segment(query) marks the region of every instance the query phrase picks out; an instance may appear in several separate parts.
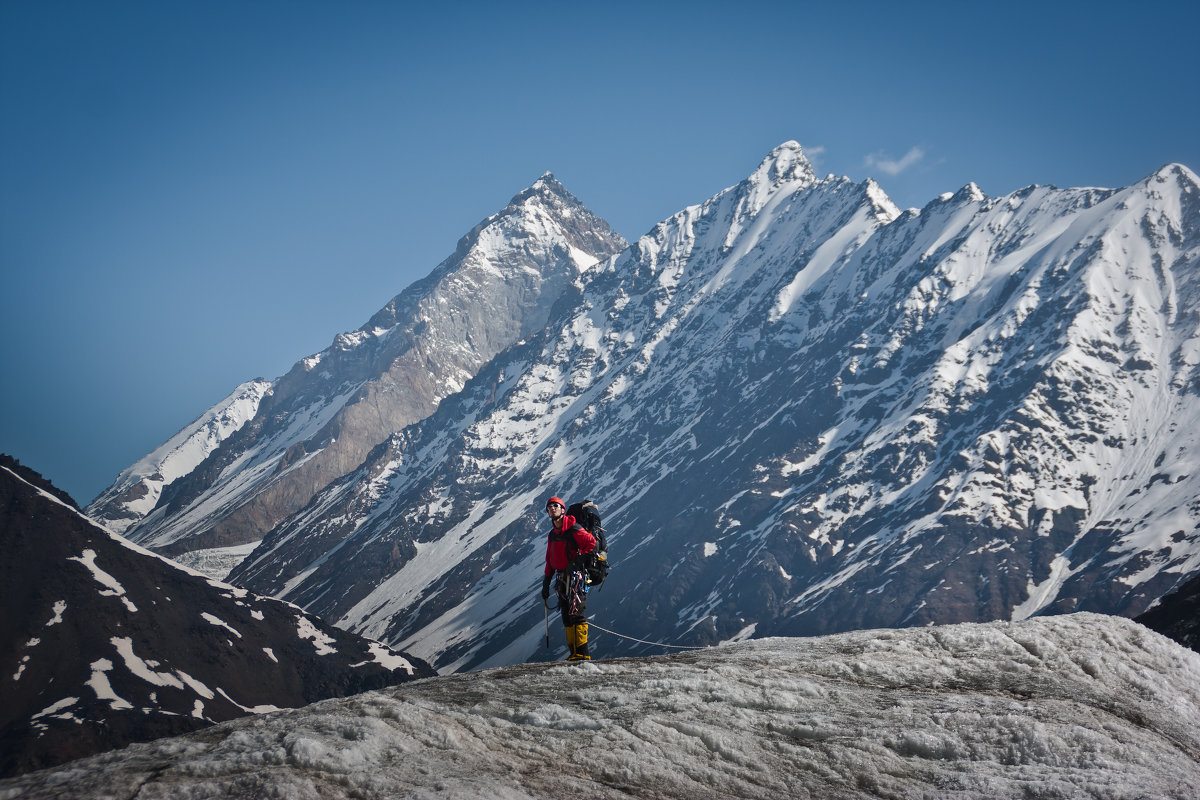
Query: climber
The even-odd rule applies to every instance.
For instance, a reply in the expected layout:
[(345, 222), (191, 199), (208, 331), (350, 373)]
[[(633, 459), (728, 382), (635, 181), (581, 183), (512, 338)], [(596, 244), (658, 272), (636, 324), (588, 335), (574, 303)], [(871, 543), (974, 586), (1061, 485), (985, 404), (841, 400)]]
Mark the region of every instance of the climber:
[(587, 591), (586, 568), (587, 557), (596, 547), (596, 538), (566, 512), (566, 503), (556, 495), (547, 501), (546, 507), (552, 526), (548, 536), (546, 558), (541, 596), (545, 605), (548, 601), (552, 581), (557, 596), (569, 652), (568, 661), (590, 660), (588, 644), (588, 624), (586, 620), (586, 595)]

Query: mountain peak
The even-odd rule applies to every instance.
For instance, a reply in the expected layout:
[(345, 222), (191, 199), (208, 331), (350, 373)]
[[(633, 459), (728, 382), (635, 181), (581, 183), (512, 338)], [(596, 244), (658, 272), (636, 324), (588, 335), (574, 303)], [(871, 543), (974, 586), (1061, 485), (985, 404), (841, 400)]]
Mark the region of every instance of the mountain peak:
[(969, 182), (956, 192), (945, 192), (936, 199), (940, 202), (945, 202), (956, 201), (960, 203), (982, 202), (987, 199), (986, 194), (973, 182)]
[(561, 182), (556, 179), (552, 172), (546, 170), (525, 192), (536, 191), (549, 191), (560, 194), (567, 193), (566, 189)]
[[(133, 467), (140, 480), (128, 485), (123, 477), (90, 511), (134, 540), (180, 557), (192, 551), (219, 551), (235, 562), (247, 553), (237, 547), (259, 540), (284, 516), (299, 510), (314, 493), (359, 463), (389, 435), (425, 418), (500, 351), (543, 328), (554, 305), (582, 274), (626, 248), (625, 240), (565, 189), (550, 173), (545, 173), (500, 211), (486, 218), (460, 239), (454, 253), (387, 303), (358, 330), (336, 336), (331, 346), (298, 362), (282, 379), (231, 399)], [(238, 502), (209, 504), (209, 497), (237, 494)], [(253, 462), (253, 478), (240, 471)], [(231, 564), (222, 559), (219, 570), (224, 573)]]
[(979, 186), (972, 181), (967, 184), (959, 190), (958, 195), (971, 202), (981, 202), (987, 199), (986, 194), (981, 190)]
[(799, 181), (807, 183), (816, 182), (816, 177), (811, 164), (803, 152), (801, 145), (793, 140), (788, 140), (775, 148), (767, 155), (751, 176), (751, 182), (761, 185), (778, 186), (786, 182)]
[(1172, 163), (1163, 166), (1148, 177), (1145, 182), (1164, 183), (1178, 182), (1182, 186), (1195, 187), (1200, 186), (1200, 177), (1187, 166), (1179, 163)]
[[(589, 265), (623, 250), (627, 245), (624, 239), (557, 180), (551, 172), (547, 171), (528, 187), (514, 196), (504, 210), (482, 222), (459, 243), (460, 250), (489, 226), (514, 215), (525, 218), (536, 228), (540, 228), (545, 219), (551, 219), (573, 241), (572, 245)], [(529, 217), (530, 208), (536, 209)]]
[[(810, 163), (804, 155), (801, 146), (793, 140), (788, 140), (775, 148), (766, 156), (754, 172), (736, 188), (739, 192), (738, 213), (748, 218), (757, 215), (776, 194), (785, 186), (790, 192), (813, 185), (817, 180)], [(733, 226), (731, 237), (739, 230), (739, 226)]]
[(868, 179), (865, 183), (865, 189), (867, 196), (875, 210), (876, 217), (881, 223), (888, 224), (900, 216), (901, 211), (879, 185), (872, 179)]
[[(552, 207), (563, 205), (583, 210), (587, 208), (548, 170), (529, 186), (513, 196), (505, 210), (502, 214), (523, 205), (533, 198), (538, 198)], [(495, 217), (485, 220), (485, 224)]]

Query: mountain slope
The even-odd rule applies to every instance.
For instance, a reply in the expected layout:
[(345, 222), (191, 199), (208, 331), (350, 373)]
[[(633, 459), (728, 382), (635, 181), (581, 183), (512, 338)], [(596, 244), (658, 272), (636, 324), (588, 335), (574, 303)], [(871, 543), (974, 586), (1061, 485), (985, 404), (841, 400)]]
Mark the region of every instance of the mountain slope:
[(121, 533), (142, 519), (156, 507), (165, 487), (190, 473), (227, 439), (254, 417), (263, 398), (271, 389), (270, 382), (259, 380), (245, 383), (158, 448), (121, 473), (113, 484), (90, 504), (89, 511), (96, 520), (115, 533)]
[[(252, 409), (243, 402), (248, 421), (222, 427), (201, 461), (165, 471), (153, 454), (126, 472), (88, 508), (89, 516), (153, 550), (175, 556), (255, 543), (280, 520), (300, 508), (320, 489), (360, 464), (370, 450), (394, 432), (425, 417), (502, 349), (543, 327), (554, 303), (587, 271), (625, 246), (624, 241), (547, 174), (462, 239), (455, 253), (425, 279), (410, 286), (355, 332), (339, 335), (327, 350), (302, 360), (267, 388), (260, 381), (250, 385), (261, 398)], [(201, 419), (223, 417), (231, 397)], [(202, 426), (198, 422), (171, 440), (190, 438), (189, 431)], [(246, 551), (233, 549), (231, 563)]]
[(673, 798), (998, 798), (1195, 798), (1200, 789), (1200, 656), (1128, 620), (1082, 614), (1010, 623), (862, 632), (815, 639), (767, 639), (664, 658), (623, 660), (582, 665), (528, 665), (429, 680), (292, 711), (234, 722), (194, 735), (142, 745), (0, 784), (0, 795), (28, 798), (238, 797)]
[(1158, 604), (1136, 618), (1138, 622), (1200, 653), (1200, 576), (1196, 576), (1166, 597)]
[(0, 621), (0, 743), (0, 774), (10, 775), (148, 739), (185, 732), (233, 718), (343, 696), (434, 674), (426, 663), (327, 625), (291, 606), (188, 572), (95, 526), (62, 494), (6, 456), (0, 460), (0, 526), (4, 555), (0, 578), (6, 593), (5, 613)]
[[(1200, 426), (1200, 190), (1190, 170), (1172, 165), (1123, 190), (1033, 187), (996, 199), (972, 186), (901, 214), (874, 183), (815, 178), (798, 145), (786, 142), (745, 181), (664, 221), (616, 259), (587, 275), (581, 296), (534, 337), (502, 353), (432, 416), (381, 444), (361, 466), (280, 523), (230, 579), (291, 600), (353, 630), (414, 650), (448, 671), (525, 660), (537, 651), (543, 624), (535, 588), (544, 546), (542, 503), (550, 494), (599, 500), (609, 529), (613, 576), (590, 606), (597, 622), (638, 639), (694, 644), (765, 635), (808, 635), (868, 627), (1005, 619), (1081, 608), (1134, 616), (1200, 568), (1200, 471), (1194, 470)], [(606, 652), (654, 652), (622, 640)]]

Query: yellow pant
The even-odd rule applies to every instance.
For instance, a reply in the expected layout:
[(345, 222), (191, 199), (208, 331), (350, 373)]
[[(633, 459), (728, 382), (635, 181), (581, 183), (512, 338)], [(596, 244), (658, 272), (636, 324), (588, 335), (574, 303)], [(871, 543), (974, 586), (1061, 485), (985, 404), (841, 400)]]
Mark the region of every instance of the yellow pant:
[(565, 625), (566, 638), (569, 650), (568, 660), (574, 661), (581, 660), (590, 660), (588, 644), (588, 622), (584, 622), (573, 625)]

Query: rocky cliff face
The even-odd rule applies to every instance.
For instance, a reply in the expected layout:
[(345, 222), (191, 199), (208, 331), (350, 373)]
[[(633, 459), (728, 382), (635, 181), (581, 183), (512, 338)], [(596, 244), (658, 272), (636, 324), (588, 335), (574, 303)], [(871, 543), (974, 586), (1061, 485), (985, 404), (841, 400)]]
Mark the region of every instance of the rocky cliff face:
[[(455, 393), (499, 351), (543, 328), (555, 303), (602, 260), (622, 250), (626, 243), (547, 174), (462, 239), (455, 253), (426, 278), (404, 290), (356, 332), (339, 335), (329, 349), (298, 362), (289, 373), (273, 382), (247, 385), (258, 390), (253, 405), (235, 402), (239, 392), (159, 449), (164, 455), (181, 449), (171, 443), (200, 439), (208, 444), (199, 458), (176, 459), (164, 470), (165, 455), (143, 459), (88, 508), (88, 515), (151, 549), (177, 557), (256, 542), (279, 521), (302, 508), (316, 492), (362, 463), (367, 453), (393, 433), (428, 416), (444, 398)], [(237, 424), (204, 424), (229, 417), (228, 407), (238, 408)]]
[[(1034, 187), (993, 199), (973, 185), (902, 214), (875, 183), (815, 178), (797, 144), (775, 150), (746, 181), (661, 223), (616, 259), (586, 276), (580, 297), (562, 305), (541, 332), (501, 353), (433, 415), (382, 443), (360, 466), (277, 527), (231, 577), (326, 615), (345, 627), (413, 648), (447, 670), (524, 660), (537, 653), (543, 620), (535, 590), (543, 552), (542, 505), (549, 494), (598, 500), (605, 512), (614, 575), (591, 605), (597, 623), (640, 639), (693, 644), (772, 634), (806, 635), (866, 627), (1003, 619), (1083, 609), (1134, 616), (1200, 567), (1200, 442), (1200, 190), (1193, 172), (1176, 164), (1122, 190)], [(602, 652), (649, 652), (648, 647), (609, 637)]]
[(219, 721), (348, 695), (435, 674), (424, 661), (330, 626), (296, 608), (184, 570), (105, 531), (88, 521), (67, 497), (5, 456), (0, 459), (0, 527), (5, 555), (0, 570), (6, 601), (0, 625), (0, 656), (4, 678), (0, 683), (0, 776), (36, 769), (129, 744), (202, 728)]

